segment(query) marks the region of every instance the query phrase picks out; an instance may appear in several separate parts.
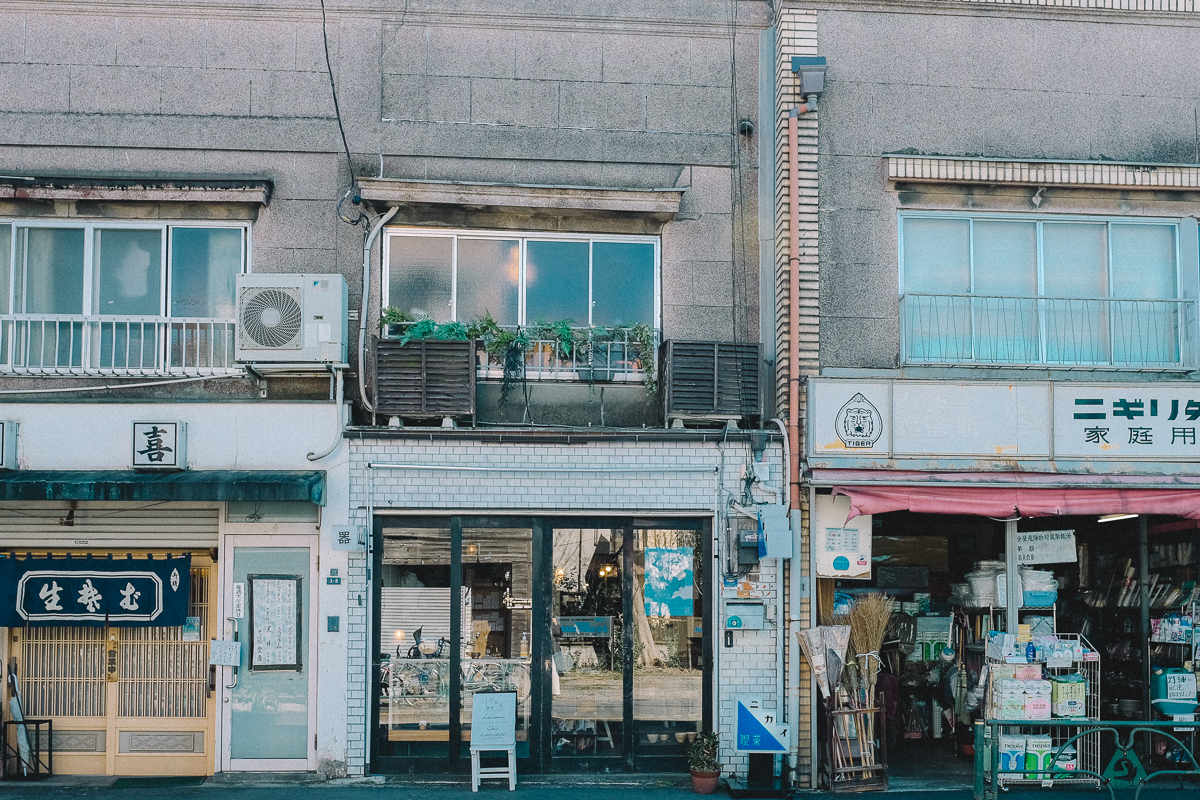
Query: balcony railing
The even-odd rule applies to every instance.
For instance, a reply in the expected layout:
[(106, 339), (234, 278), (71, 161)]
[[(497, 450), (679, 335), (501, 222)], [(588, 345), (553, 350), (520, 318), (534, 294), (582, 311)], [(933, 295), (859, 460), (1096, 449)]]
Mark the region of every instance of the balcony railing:
[[(531, 338), (525, 350), (525, 377), (530, 380), (573, 380), (615, 382), (642, 382), (644, 377), (644, 365), (647, 360), (642, 353), (642, 346), (629, 329), (617, 329), (606, 336), (589, 337), (589, 328), (577, 328), (568, 351), (557, 339)], [(505, 356), (503, 352), (489, 353), (481, 340), (477, 356), (478, 378), (503, 378)], [(660, 341), (660, 333), (656, 328), (653, 332), (652, 351), (649, 355), (651, 363)], [(517, 330), (506, 326), (507, 330)]]
[(1194, 300), (1139, 300), (1096, 298), (1089, 299), (909, 293), (901, 297), (902, 344), (904, 363), (966, 363), (996, 365), (1039, 365), (1178, 369), (1183, 366), (1181, 332), (1185, 318), (1194, 308)]
[(197, 376), (227, 374), (238, 371), (234, 361), (235, 321), (222, 319), (60, 315), (0, 315), (0, 374), (152, 376)]

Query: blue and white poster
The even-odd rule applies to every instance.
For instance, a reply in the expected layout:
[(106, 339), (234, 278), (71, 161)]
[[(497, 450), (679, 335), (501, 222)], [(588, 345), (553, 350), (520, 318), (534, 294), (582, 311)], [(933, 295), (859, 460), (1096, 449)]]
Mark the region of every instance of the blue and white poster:
[(675, 548), (646, 548), (645, 553), (645, 612), (648, 617), (665, 617), (692, 616), (694, 608), (693, 547)]
[(0, 627), (49, 626), (111, 626), (122, 627), (181, 626), (186, 622), (190, 587), (190, 556), (163, 559), (99, 558), (0, 558)]

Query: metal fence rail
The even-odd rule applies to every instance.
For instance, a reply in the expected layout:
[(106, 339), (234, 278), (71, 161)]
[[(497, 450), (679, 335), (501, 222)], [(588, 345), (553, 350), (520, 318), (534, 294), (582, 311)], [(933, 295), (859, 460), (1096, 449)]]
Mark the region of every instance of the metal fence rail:
[(1185, 313), (1195, 307), (1192, 300), (1146, 300), (1095, 298), (1090, 299), (909, 293), (900, 297), (904, 358), (907, 363), (966, 363), (1008, 365), (1042, 365), (1170, 368), (1182, 365), (1181, 336)]
[(0, 374), (156, 376), (167, 375), (219, 375), (238, 371), (234, 361), (235, 321), (226, 319), (61, 315), (0, 315)]
[[(568, 350), (559, 340), (531, 337), (525, 351), (525, 372), (528, 379), (607, 381), (643, 381), (645, 359), (641, 351), (641, 346), (628, 329), (618, 329), (604, 336), (589, 336), (589, 328), (578, 328)], [(480, 377), (502, 378), (505, 359), (504, 352), (490, 353), (481, 345), (478, 365)], [(656, 353), (660, 338), (660, 331), (654, 330), (653, 348)], [(505, 327), (516, 332), (515, 327)]]
[[(975, 773), (974, 800), (996, 800), (1007, 783), (1030, 783), (1046, 786), (1088, 783), (1107, 789), (1111, 800), (1115, 800), (1117, 790), (1132, 790), (1133, 800), (1153, 781), (1170, 780), (1200, 788), (1200, 766), (1196, 759), (1196, 744), (1200, 729), (1200, 722), (1130, 722), (1060, 719), (1045, 720), (998, 720), (976, 721), (974, 726)], [(1031, 728), (1056, 734), (1050, 763), (1018, 769), (1000, 769), (1000, 733), (1005, 728)], [(1093, 769), (1085, 767), (1067, 771), (1057, 765), (1066, 747), (1080, 745), (1093, 737), (1098, 740), (1100, 759)], [(1153, 764), (1154, 753), (1159, 750), (1160, 765)]]

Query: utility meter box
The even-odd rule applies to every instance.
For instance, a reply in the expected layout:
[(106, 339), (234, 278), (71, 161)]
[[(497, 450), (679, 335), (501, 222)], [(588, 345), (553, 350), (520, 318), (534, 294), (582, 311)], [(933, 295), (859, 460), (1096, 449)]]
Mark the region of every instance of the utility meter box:
[(758, 565), (760, 560), (759, 553), (759, 538), (760, 534), (755, 523), (754, 527), (743, 527), (737, 531), (737, 562), (740, 567)]
[(726, 618), (725, 625), (726, 629), (762, 630), (764, 626), (764, 604), (758, 600), (727, 600), (726, 605)]

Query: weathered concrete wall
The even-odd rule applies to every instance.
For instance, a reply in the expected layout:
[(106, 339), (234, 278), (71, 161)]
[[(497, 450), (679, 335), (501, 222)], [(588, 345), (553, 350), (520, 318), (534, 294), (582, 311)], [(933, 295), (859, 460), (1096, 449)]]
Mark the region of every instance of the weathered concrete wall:
[[(327, 33), (343, 123), (356, 173), (389, 178), (648, 188), (687, 186), (680, 218), (663, 229), (663, 322), (667, 337), (757, 340), (757, 231), (733, 225), (744, 209), (753, 228), (757, 199), (754, 143), (736, 135), (737, 119), (757, 117), (757, 32), (768, 23), (765, 3), (689, 0), (658, 7), (622, 0), (602, 4), (529, 0), (503, 4), (418, 0), (404, 4), (329, 0)], [(349, 280), (351, 309), (360, 304), (362, 231), (338, 221), (333, 206), (350, 184), (326, 68), (320, 7), (276, 0), (251, 3), (220, 0), (209, 3), (58, 3), (51, 15), (40, 2), (6, 2), (0, 10), (0, 81), (6, 100), (0, 115), (0, 170), (7, 174), (247, 176), (269, 178), (276, 191), (254, 226), (253, 268), (257, 272), (340, 272)], [(367, 317), (376, 317), (378, 292)]]
[[(1117, 12), (977, 3), (973, 7), (918, 3), (890, 3), (867, 13), (815, 4), (796, 4), (818, 8), (819, 50), (830, 59), (826, 90), (820, 102), (820, 354), (822, 367), (895, 368), (899, 358), (897, 211), (910, 199), (916, 207), (1012, 210), (1011, 200), (960, 192), (936, 199), (899, 196), (888, 191), (880, 156), (889, 152), (1030, 159), (1094, 159), (1154, 163), (1199, 163), (1200, 63), (1192, 56), (1200, 42), (1200, 18), (1194, 13)], [(1167, 213), (1159, 203), (1154, 212), (1143, 209), (1148, 198), (1110, 191), (1108, 200), (1051, 191), (1041, 210), (1051, 213)], [(1190, 214), (1191, 200), (1174, 215)], [(1022, 212), (1036, 209), (1025, 201)]]

